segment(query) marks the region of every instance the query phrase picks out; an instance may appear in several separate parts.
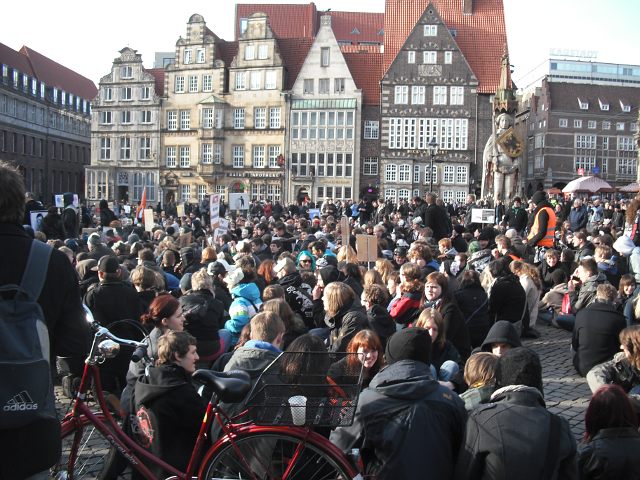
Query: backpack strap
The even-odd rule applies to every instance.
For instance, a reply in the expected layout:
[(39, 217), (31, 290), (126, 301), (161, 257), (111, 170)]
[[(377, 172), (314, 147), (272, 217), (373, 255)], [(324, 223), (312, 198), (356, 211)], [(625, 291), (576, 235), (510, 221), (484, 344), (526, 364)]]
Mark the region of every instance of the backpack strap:
[(45, 282), (48, 269), (49, 259), (52, 251), (52, 247), (40, 241), (34, 240), (31, 244), (29, 255), (23, 275), (20, 286), (23, 290), (29, 294), (33, 301), (37, 301), (40, 295)]
[(555, 470), (558, 458), (558, 449), (560, 441), (560, 428), (561, 426), (559, 417), (551, 413), (550, 414), (550, 430), (547, 445), (547, 450), (545, 464), (543, 468), (543, 474), (541, 478), (552, 478)]

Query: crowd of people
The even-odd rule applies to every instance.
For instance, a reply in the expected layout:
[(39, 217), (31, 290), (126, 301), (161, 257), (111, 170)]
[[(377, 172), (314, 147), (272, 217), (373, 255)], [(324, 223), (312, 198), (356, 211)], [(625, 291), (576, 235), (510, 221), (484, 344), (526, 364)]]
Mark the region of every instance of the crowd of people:
[[(516, 197), (509, 205), (494, 204), (495, 224), (477, 223), (471, 210), (481, 207), (472, 194), (457, 210), (431, 195), (398, 204), (364, 200), (358, 203), (323, 201), (315, 218), (307, 217), (315, 205), (282, 206), (276, 202), (253, 202), (246, 216), (224, 211), (229, 221), (229, 231), (213, 233), (203, 212), (191, 211), (181, 218), (157, 209), (153, 230), (114, 214), (104, 203), (94, 217), (93, 233), (49, 240), (41, 230), (31, 234), (64, 254), (77, 273), (78, 295), (105, 327), (123, 319), (135, 319), (148, 334), (149, 352), (160, 369), (150, 376), (140, 366), (118, 358), (103, 365), (104, 388), (122, 396), (122, 405), (155, 407), (161, 419), (162, 452), (178, 468), (186, 467), (189, 439), (195, 439), (197, 425), (181, 419), (201, 417), (205, 402), (184, 379), (197, 368), (248, 371), (253, 381), (284, 351), (325, 351), (331, 360), (325, 374), (336, 383), (355, 368), (362, 369), (362, 387), (354, 423), (324, 433), (345, 453), (359, 447), (367, 474), (387, 478), (444, 478), (615, 478), (640, 476), (640, 462), (632, 452), (640, 440), (637, 415), (640, 410), (640, 302), (636, 287), (640, 279), (639, 198), (628, 201), (551, 200), (540, 190), (527, 203)], [(576, 373), (586, 377), (594, 395), (586, 415), (586, 436), (578, 447), (566, 420), (546, 410), (540, 358), (520, 340), (539, 337), (539, 324), (571, 330)], [(377, 237), (378, 254), (375, 263), (359, 263), (355, 237), (361, 233)], [(180, 384), (180, 401), (174, 406), (152, 386)], [(74, 368), (69, 367), (62, 381), (67, 390), (73, 389)], [(133, 337), (141, 334), (128, 324), (120, 327)], [(340, 219), (347, 216), (350, 232), (342, 231)], [(169, 343), (178, 350), (167, 357)], [(237, 413), (243, 405), (228, 406)]]

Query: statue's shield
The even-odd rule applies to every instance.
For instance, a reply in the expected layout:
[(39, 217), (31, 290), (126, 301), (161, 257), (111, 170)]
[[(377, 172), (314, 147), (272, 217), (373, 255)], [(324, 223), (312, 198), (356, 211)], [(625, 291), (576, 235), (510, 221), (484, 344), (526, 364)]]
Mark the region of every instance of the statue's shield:
[(497, 138), (497, 143), (508, 156), (512, 158), (516, 158), (523, 153), (523, 144), (516, 134), (512, 127), (510, 127)]

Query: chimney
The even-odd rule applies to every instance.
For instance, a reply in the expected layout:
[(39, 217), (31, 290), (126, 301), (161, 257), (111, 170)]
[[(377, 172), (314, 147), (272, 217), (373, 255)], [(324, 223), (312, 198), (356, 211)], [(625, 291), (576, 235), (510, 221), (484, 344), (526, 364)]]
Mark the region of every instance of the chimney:
[(471, 15), (473, 12), (473, 0), (462, 0), (462, 13), (466, 15)]

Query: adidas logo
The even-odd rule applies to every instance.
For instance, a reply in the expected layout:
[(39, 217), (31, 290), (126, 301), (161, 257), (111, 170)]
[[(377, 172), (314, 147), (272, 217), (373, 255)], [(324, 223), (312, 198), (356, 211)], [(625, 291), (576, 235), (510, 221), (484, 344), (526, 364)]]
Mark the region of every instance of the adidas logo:
[(35, 403), (27, 391), (26, 390), (21, 392), (9, 400), (3, 407), (3, 411), (8, 412), (18, 412), (36, 410), (38, 409), (38, 403)]

